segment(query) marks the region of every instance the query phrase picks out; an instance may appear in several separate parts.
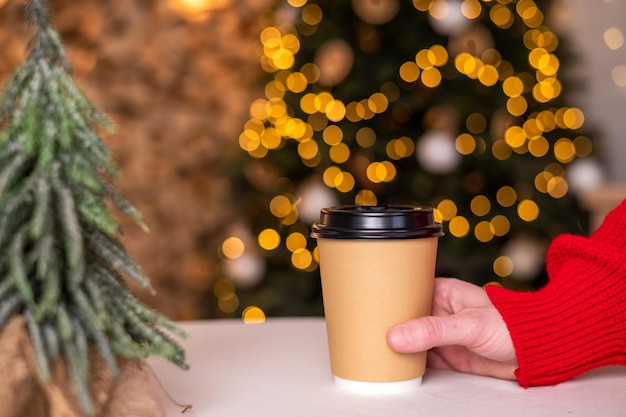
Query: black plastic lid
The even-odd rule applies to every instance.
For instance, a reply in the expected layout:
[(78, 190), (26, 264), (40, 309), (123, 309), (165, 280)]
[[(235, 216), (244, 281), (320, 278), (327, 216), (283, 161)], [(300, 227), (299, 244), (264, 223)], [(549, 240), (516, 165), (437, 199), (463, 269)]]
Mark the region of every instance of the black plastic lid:
[(321, 209), (320, 222), (313, 225), (311, 236), (315, 238), (344, 239), (403, 239), (437, 237), (443, 236), (442, 226), (434, 221), (433, 209), (429, 207), (419, 207), (403, 205), (352, 206), (348, 205)]

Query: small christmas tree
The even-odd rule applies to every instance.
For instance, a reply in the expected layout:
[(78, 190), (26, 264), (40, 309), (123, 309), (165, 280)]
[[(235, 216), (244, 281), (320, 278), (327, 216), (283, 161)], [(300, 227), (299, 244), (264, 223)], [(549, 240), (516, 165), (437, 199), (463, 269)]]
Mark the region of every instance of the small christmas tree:
[(113, 129), (112, 123), (88, 101), (72, 78), (71, 67), (58, 34), (49, 24), (49, 9), (43, 0), (29, 0), (24, 8), (28, 27), (35, 27), (27, 61), (10, 78), (0, 97), (0, 257), (0, 330), (13, 317), (23, 315), (35, 354), (41, 379), (48, 381), (51, 376), (51, 363), (62, 358), (66, 364), (68, 373), (83, 412), (90, 414), (94, 412), (92, 399), (88, 389), (90, 374), (90, 350), (96, 349), (113, 375), (118, 375), (118, 358), (142, 358), (152, 355), (162, 356), (185, 369), (184, 352), (164, 330), (184, 338), (183, 333), (169, 321), (134, 298), (124, 283), (123, 276), (131, 278), (150, 289), (148, 281), (120, 243), (121, 229), (106, 205), (109, 201), (147, 230), (140, 215), (114, 187), (111, 180), (120, 175), (98, 133), (98, 128)]

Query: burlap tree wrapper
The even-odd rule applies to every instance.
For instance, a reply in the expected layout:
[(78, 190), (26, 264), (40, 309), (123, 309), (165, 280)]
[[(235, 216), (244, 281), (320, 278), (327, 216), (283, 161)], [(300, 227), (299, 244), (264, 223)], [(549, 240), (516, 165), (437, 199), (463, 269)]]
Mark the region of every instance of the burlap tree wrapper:
[[(37, 365), (31, 343), (22, 317), (17, 316), (9, 321), (0, 334), (0, 417), (76, 417), (83, 416), (64, 362), (60, 358), (52, 366), (52, 379), (48, 382), (43, 382), (39, 377)], [(94, 417), (158, 417), (165, 416), (163, 404), (158, 390), (147, 364), (140, 360), (119, 359), (120, 376), (115, 380), (110, 371), (98, 353), (91, 352), (89, 389), (94, 405)]]

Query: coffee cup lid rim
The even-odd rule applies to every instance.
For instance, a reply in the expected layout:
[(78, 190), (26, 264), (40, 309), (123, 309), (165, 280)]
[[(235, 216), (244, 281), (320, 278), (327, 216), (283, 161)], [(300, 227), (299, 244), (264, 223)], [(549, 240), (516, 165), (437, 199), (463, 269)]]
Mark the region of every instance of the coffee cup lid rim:
[(320, 221), (312, 226), (311, 236), (315, 238), (346, 239), (404, 239), (434, 237), (443, 237), (442, 224), (434, 222), (434, 215), (432, 207), (404, 205), (379, 205), (371, 206), (344, 205), (321, 209)]

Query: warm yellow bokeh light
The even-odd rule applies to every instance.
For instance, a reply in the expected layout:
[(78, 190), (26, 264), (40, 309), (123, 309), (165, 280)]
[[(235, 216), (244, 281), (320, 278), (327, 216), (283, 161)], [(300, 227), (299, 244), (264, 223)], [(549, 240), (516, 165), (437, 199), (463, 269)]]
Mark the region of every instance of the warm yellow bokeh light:
[(281, 218), (286, 216), (290, 214), (292, 210), (292, 204), (290, 200), (286, 196), (280, 195), (273, 198), (270, 202), (270, 210), (272, 214), (276, 217)]
[(247, 306), (242, 313), (242, 318), (244, 323), (249, 324), (253, 324), (264, 323), (266, 319), (266, 316), (262, 309), (256, 306)]
[(324, 142), (331, 146), (339, 144), (344, 138), (343, 132), (339, 126), (335, 125), (330, 125), (324, 129), (322, 135)]
[(493, 266), (493, 270), (495, 274), (501, 277), (505, 277), (509, 276), (513, 273), (514, 267), (513, 261), (509, 257), (505, 256), (500, 256), (494, 261)]
[(556, 199), (564, 197), (567, 193), (569, 188), (567, 181), (563, 177), (559, 176), (555, 176), (548, 181), (547, 186), (547, 191), (550, 196)]
[(317, 25), (321, 21), (323, 17), (323, 13), (321, 9), (318, 5), (314, 4), (309, 4), (302, 9), (301, 16), (303, 21), (307, 24), (312, 26)]
[(391, 162), (387, 161), (383, 161), (381, 162), (374, 162), (369, 165), (366, 170), (366, 174), (368, 179), (374, 183), (389, 182), (395, 178), (396, 174), (396, 168)]
[[(169, 0), (170, 6), (187, 19), (191, 21), (200, 21), (206, 19), (212, 11), (223, 9), (231, 5), (231, 0)], [(0, 7), (6, 2), (0, 1)]]
[(300, 72), (294, 72), (289, 75), (287, 79), (287, 88), (291, 91), (296, 93), (300, 93), (305, 90), (308, 84), (306, 76)]
[(518, 204), (517, 211), (518, 216), (523, 220), (527, 222), (531, 222), (537, 219), (539, 215), (539, 208), (535, 202), (528, 199), (524, 199)]
[(539, 158), (544, 156), (548, 153), (549, 149), (549, 144), (546, 138), (541, 136), (532, 140), (528, 143), (528, 149), (531, 154), (535, 157)]
[(505, 135), (505, 140), (508, 145), (513, 148), (517, 148), (522, 146), (526, 143), (527, 137), (525, 132), (523, 128), (519, 126), (511, 126), (506, 130)]
[(429, 11), (429, 10), (432, 6), (434, 0), (413, 0), (413, 5), (416, 9), (424, 12)]
[(492, 230), (495, 236), (503, 236), (507, 234), (510, 230), (510, 222), (506, 216), (502, 215), (497, 215), (492, 218), (491, 223)]
[(221, 250), (224, 256), (230, 259), (235, 259), (240, 257), (243, 253), (245, 249), (245, 246), (243, 242), (240, 238), (232, 236), (224, 240), (221, 246)]
[(293, 52), (285, 48), (281, 48), (272, 53), (271, 58), (274, 65), (279, 69), (288, 69), (292, 67), (295, 62), (295, 57)]
[(339, 173), (335, 179), (335, 185), (334, 183), (335, 188), (341, 192), (346, 193), (350, 192), (354, 188), (355, 182), (353, 175), (348, 172), (341, 171), (343, 172)]
[(307, 2), (307, 0), (287, 0), (288, 4), (289, 4), (293, 7), (298, 8), (303, 7)]
[(483, 195), (478, 195), (471, 200), (470, 205), (471, 211), (477, 216), (483, 216), (489, 213), (491, 207), (491, 203), (487, 197)]
[(286, 246), (289, 251), (293, 252), (299, 249), (305, 248), (307, 244), (307, 239), (303, 234), (298, 232), (294, 232), (289, 235), (286, 240)]
[(329, 159), (335, 163), (340, 164), (345, 162), (349, 159), (350, 155), (350, 148), (344, 143), (339, 143), (339, 144), (332, 146), (329, 151)]
[(346, 115), (346, 108), (344, 104), (339, 100), (333, 100), (326, 105), (324, 112), (329, 120), (333, 122), (338, 122), (342, 120)]
[(266, 108), (267, 104), (267, 101), (263, 99), (257, 99), (250, 105), (249, 112), (251, 119), (266, 120), (268, 117)]
[(440, 213), (443, 221), (448, 221), (456, 216), (458, 211), (457, 206), (451, 199), (445, 199), (437, 204), (436, 208)]
[(626, 87), (626, 65), (622, 64), (619, 64), (614, 67), (611, 71), (611, 75), (614, 82), (616, 86), (621, 87)]
[(316, 110), (320, 112), (325, 113), (328, 105), (334, 101), (334, 97), (329, 93), (324, 91), (316, 95), (313, 102), (316, 109)]
[(507, 110), (511, 115), (516, 116), (522, 116), (527, 110), (528, 104), (526, 100), (523, 96), (517, 96), (515, 97), (510, 97), (507, 101), (507, 105), (506, 103)]
[(456, 69), (462, 74), (467, 75), (473, 73), (477, 69), (478, 65), (478, 59), (474, 57), (470, 54), (466, 52), (463, 52), (457, 55), (454, 61)]
[(573, 142), (567, 138), (560, 138), (554, 145), (554, 154), (558, 161), (564, 163), (568, 163), (572, 161), (575, 157), (576, 153), (576, 149)]
[(291, 260), (292, 265), (297, 269), (304, 270), (310, 267), (313, 261), (313, 257), (312, 252), (304, 248), (299, 248), (292, 253)]
[(454, 216), (450, 221), (448, 225), (449, 230), (452, 235), (456, 237), (462, 237), (467, 235), (470, 227), (469, 223), (465, 217), (459, 216)]
[(535, 188), (539, 191), (543, 193), (547, 193), (547, 191), (548, 181), (554, 177), (553, 174), (548, 171), (542, 171), (535, 176), (534, 182)]
[(371, 190), (363, 189), (365, 190), (360, 190), (357, 194), (355, 198), (355, 204), (358, 205), (376, 205), (377, 203), (377, 198), (375, 194)]
[(280, 235), (277, 230), (271, 229), (265, 229), (259, 233), (258, 238), (258, 242), (260, 247), (266, 250), (272, 250), (276, 249), (279, 245), (281, 241)]
[(429, 48), (429, 59), (433, 64), (434, 66), (441, 67), (445, 65), (448, 61), (449, 57), (447, 49), (443, 45), (435, 44)]
[(503, 186), (498, 190), (496, 194), (496, 198), (499, 204), (503, 207), (509, 207), (516, 203), (517, 197), (517, 193), (513, 187), (509, 186)]
[(464, 155), (469, 155), (473, 153), (476, 149), (477, 144), (475, 139), (471, 134), (463, 133), (456, 138), (455, 145), (456, 150), (460, 153)]
[(523, 93), (524, 89), (524, 85), (522, 81), (519, 77), (515, 76), (510, 76), (503, 81), (502, 87), (505, 94), (509, 97), (515, 97), (519, 96)]
[(481, 221), (475, 226), (474, 231), (474, 235), (477, 240), (484, 243), (488, 242), (493, 239), (494, 235), (490, 221)]
[(311, 139), (305, 139), (298, 144), (297, 151), (301, 158), (306, 159), (312, 159), (318, 154), (319, 148), (317, 142)]
[(582, 127), (585, 119), (584, 114), (581, 109), (575, 108), (568, 108), (563, 114), (563, 122), (567, 128), (574, 130)]
[(433, 88), (439, 85), (442, 79), (441, 72), (437, 68), (431, 67), (433, 68), (428, 68), (423, 70), (421, 74), (421, 79), (423, 84), (427, 87)]
[(313, 114), (317, 112), (318, 111), (315, 105), (315, 101), (316, 95), (312, 93), (308, 93), (306, 94), (300, 98), (300, 107), (305, 113), (309, 114)]
[(342, 172), (340, 168), (335, 166), (331, 166), (324, 171), (323, 176), (323, 180), (324, 184), (328, 186), (328, 187), (335, 188), (336, 180), (336, 179), (341, 173)]
[(611, 27), (605, 31), (603, 36), (605, 43), (609, 49), (614, 50), (620, 49), (624, 44), (624, 36), (621, 30), (615, 27)]
[(482, 6), (478, 0), (464, 0), (461, 6), (461, 11), (464, 16), (469, 19), (475, 19), (479, 17), (482, 10)]
[(387, 110), (389, 103), (387, 98), (383, 93), (378, 92), (371, 95), (368, 100), (368, 107), (372, 112), (380, 114)]
[(483, 85), (488, 86), (492, 86), (496, 84), (499, 79), (500, 74), (495, 66), (491, 65), (484, 65), (479, 68), (478, 73), (478, 79)]
[(387, 146), (387, 154), (393, 159), (400, 159), (408, 157), (413, 155), (415, 150), (415, 144), (413, 140), (406, 136), (391, 140)]
[(406, 62), (402, 64), (399, 70), (399, 74), (400, 78), (406, 82), (410, 83), (414, 82), (419, 79), (420, 71), (419, 67), (413, 62)]
[(282, 141), (282, 137), (276, 129), (270, 128), (264, 131), (261, 136), (260, 140), (262, 145), (268, 149), (277, 149), (281, 145)]
[(308, 83), (310, 84), (314, 83), (318, 81), (320, 76), (320, 70), (319, 68), (316, 64), (312, 63), (308, 63), (306, 64), (305, 64), (301, 67), (300, 72), (305, 75), (306, 78)]
[(493, 23), (502, 29), (507, 29), (513, 24), (514, 18), (512, 12), (504, 5), (499, 4), (490, 9), (490, 17)]

